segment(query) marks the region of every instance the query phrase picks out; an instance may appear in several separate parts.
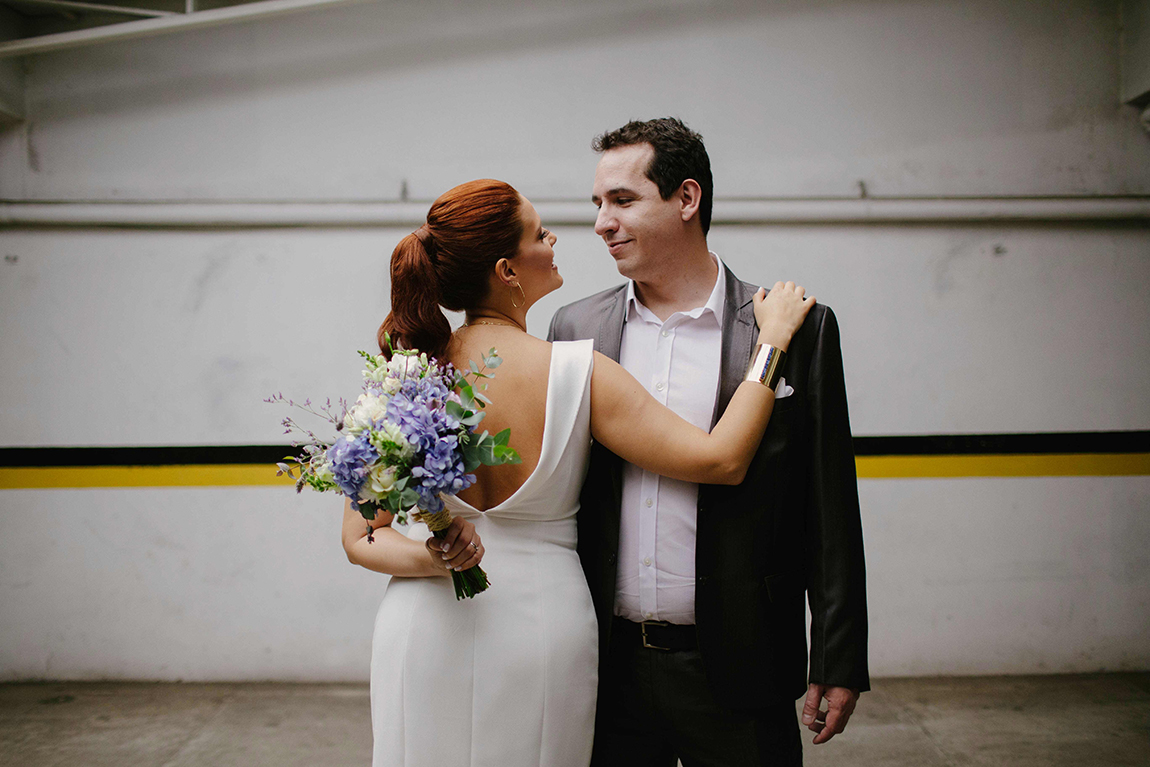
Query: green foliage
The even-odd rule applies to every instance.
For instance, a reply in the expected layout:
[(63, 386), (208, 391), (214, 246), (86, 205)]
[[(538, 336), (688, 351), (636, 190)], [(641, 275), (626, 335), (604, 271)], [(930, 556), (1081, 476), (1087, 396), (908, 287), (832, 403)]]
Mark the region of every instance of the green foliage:
[(508, 445), (510, 434), (510, 429), (505, 429), (492, 437), (486, 430), (476, 438), (475, 434), (462, 448), (465, 471), (470, 472), (481, 465), (493, 466), (509, 464), (519, 464), (522, 460), (518, 453)]

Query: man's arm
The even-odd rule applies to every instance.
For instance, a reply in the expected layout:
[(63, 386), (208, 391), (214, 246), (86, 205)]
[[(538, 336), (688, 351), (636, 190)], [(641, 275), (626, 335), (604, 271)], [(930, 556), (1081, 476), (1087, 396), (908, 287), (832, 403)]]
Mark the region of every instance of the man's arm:
[[(814, 743), (823, 743), (845, 727), (860, 692), (869, 689), (865, 571), (855, 463), (848, 413), (838, 325), (832, 310), (825, 308), (813, 348), (808, 382), (811, 431), (810, 437), (811, 465), (807, 523), (808, 597), (812, 616), (809, 679), (810, 685), (802, 719), (808, 728), (818, 733)], [(819, 704), (825, 697), (829, 710), (820, 713)]]

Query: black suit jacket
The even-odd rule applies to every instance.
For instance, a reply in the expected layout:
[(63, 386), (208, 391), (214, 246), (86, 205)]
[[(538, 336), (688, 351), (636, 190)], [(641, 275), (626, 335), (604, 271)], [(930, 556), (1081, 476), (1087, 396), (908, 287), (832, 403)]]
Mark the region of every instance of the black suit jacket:
[[(736, 486), (700, 485), (696, 545), (696, 622), (700, 650), (712, 690), (720, 703), (733, 708), (753, 708), (803, 696), (809, 682), (869, 690), (865, 572), (856, 476), (837, 323), (829, 306), (815, 305), (790, 344), (782, 375), (795, 393), (776, 401), (768, 427), (743, 483)], [(605, 658), (614, 608), (619, 538), (622, 459), (594, 442), (578, 515), (579, 553), (598, 616), (601, 658)], [(757, 337), (752, 298), (757, 287), (740, 281), (725, 268), (726, 303), (722, 332), (722, 366), (713, 422), (717, 421), (741, 381)], [(625, 284), (561, 308), (552, 319), (549, 340), (593, 339), (596, 350), (618, 361), (626, 309)], [(804, 592), (809, 600), (812, 616), (809, 656), (806, 643)]]

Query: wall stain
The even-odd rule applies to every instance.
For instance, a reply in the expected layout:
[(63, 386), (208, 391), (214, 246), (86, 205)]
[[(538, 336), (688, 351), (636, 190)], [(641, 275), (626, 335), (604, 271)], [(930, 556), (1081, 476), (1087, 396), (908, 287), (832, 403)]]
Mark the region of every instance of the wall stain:
[(196, 279), (193, 285), (190, 300), (190, 312), (197, 315), (208, 297), (212, 287), (222, 279), (222, 274), (226, 269), (232, 257), (228, 254), (208, 255), (203, 269)]
[(956, 262), (970, 257), (977, 246), (970, 242), (960, 242), (948, 248), (947, 252), (934, 268), (934, 278), (932, 282), (933, 291), (938, 296), (946, 296), (955, 286), (955, 280), (952, 269)]
[(41, 170), (40, 156), (35, 144), (34, 135), (35, 128), (33, 121), (28, 121), (25, 128), (25, 143), (28, 166), (31, 171), (38, 174)]

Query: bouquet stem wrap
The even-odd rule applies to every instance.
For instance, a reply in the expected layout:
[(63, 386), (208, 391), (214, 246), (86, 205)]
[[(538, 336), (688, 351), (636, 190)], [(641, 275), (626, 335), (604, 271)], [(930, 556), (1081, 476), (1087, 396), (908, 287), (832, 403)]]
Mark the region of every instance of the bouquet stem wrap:
[[(490, 584), (486, 574), (478, 564), (461, 572), (452, 571), (451, 575), (457, 599), (471, 598), (487, 589)], [(443, 539), (452, 520), (450, 512), (445, 508), (439, 512), (432, 514), (420, 511), (418, 515), (420, 521), (424, 522), (432, 533), (437, 539)]]

